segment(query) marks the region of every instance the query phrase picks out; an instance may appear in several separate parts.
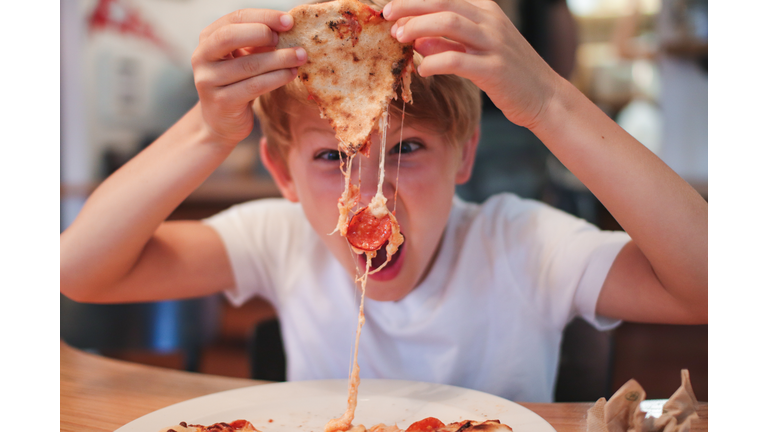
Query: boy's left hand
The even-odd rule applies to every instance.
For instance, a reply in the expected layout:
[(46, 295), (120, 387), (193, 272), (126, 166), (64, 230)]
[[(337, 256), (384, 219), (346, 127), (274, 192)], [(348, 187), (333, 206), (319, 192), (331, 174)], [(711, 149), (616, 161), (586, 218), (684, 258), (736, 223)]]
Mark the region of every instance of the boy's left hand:
[(554, 94), (561, 79), (527, 42), (496, 3), (489, 0), (394, 0), (382, 9), (386, 20), (396, 20), (391, 34), (403, 43), (414, 42), (415, 49), (425, 57), (418, 69), (419, 75), (453, 74), (469, 79), (484, 91), (509, 120), (518, 125), (530, 128), (535, 125)]

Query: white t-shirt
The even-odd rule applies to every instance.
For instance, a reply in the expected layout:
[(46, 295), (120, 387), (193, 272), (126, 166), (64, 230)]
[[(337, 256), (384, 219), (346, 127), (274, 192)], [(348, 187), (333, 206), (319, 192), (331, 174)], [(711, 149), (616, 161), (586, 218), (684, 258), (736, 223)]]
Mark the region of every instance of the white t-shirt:
[[(362, 378), (388, 378), (443, 383), (483, 391), (516, 401), (551, 402), (553, 394), (562, 329), (577, 314), (601, 330), (611, 328), (619, 322), (595, 317), (596, 300), (611, 264), (629, 237), (623, 232), (603, 232), (584, 221), (538, 202), (503, 193), (478, 206), (455, 199), (440, 251), (427, 278), (406, 297), (396, 302), (365, 301), (366, 321), (362, 331), (358, 359)], [(360, 298), (351, 278), (312, 229), (299, 205), (271, 198), (242, 204), (206, 220), (222, 237), (235, 275), (235, 286), (225, 294), (237, 306), (255, 296), (263, 296), (275, 306), (280, 319), (287, 360), (287, 379), (294, 380), (348, 378)]]

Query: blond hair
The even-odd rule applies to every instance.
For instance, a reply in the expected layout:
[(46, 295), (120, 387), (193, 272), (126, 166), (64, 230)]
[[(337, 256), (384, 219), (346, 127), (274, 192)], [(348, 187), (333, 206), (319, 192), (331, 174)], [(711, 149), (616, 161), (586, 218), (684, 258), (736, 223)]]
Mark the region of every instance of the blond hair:
[[(479, 89), (469, 80), (453, 75), (437, 75), (423, 78), (414, 71), (411, 86), (413, 104), (406, 104), (405, 115), (413, 127), (429, 130), (441, 136), (452, 145), (458, 145), (470, 139), (480, 121), (482, 100)], [(254, 102), (254, 108), (267, 143), (267, 151), (273, 160), (284, 163), (293, 139), (290, 126), (298, 117), (291, 108), (295, 104), (315, 106), (301, 80), (297, 78), (288, 84), (261, 96)], [(403, 110), (402, 98), (390, 104), (389, 111), (391, 118), (400, 118)], [(363, 1), (381, 9), (387, 1)], [(414, 52), (414, 64), (420, 64), (421, 56)]]

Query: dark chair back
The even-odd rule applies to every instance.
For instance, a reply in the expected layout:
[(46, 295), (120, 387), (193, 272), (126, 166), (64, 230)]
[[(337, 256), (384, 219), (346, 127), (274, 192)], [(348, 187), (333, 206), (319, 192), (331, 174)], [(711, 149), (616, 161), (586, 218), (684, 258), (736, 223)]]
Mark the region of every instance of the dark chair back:
[(603, 332), (597, 330), (580, 318), (576, 318), (565, 328), (561, 345), (561, 350), (554, 398), (556, 402), (593, 402), (602, 397), (610, 398), (613, 370), (613, 331)]
[(76, 302), (62, 295), (60, 295), (60, 336), (63, 341), (73, 347), (98, 353), (105, 351), (147, 350), (159, 353), (180, 351), (184, 354), (185, 369), (191, 371), (199, 371), (200, 351), (214, 340), (218, 331), (221, 302), (219, 295), (186, 300), (124, 304), (88, 304)]
[(251, 378), (260, 380), (279, 381), (286, 381), (286, 359), (282, 339), (279, 321), (276, 317), (259, 323), (255, 327), (252, 333), (248, 346), (251, 369)]

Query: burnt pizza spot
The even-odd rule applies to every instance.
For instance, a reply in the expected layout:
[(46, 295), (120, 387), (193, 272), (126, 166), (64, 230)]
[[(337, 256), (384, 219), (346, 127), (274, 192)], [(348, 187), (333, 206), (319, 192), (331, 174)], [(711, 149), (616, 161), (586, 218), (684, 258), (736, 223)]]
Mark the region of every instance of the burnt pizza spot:
[(317, 34), (313, 36), (312, 39), (315, 43), (320, 44), (323, 42), (319, 37)]
[(353, 62), (357, 62), (361, 60), (353, 53), (352, 56), (353, 58)]
[(373, 72), (369, 72), (369, 76), (375, 76), (375, 73)]
[(181, 426), (186, 428), (187, 427), (187, 423), (183, 421), (179, 423), (180, 425)]
[(335, 70), (333, 69), (331, 69), (331, 73), (334, 74), (335, 72)]
[(466, 429), (470, 427), (471, 427), (471, 421), (467, 421), (460, 426), (455, 432), (461, 432)]
[(330, 29), (335, 32), (340, 39), (351, 40), (353, 46), (355, 46), (358, 40), (358, 37), (362, 30), (362, 28), (356, 17), (352, 11), (347, 10), (341, 13), (345, 17), (335, 21), (329, 21), (327, 24)]
[(302, 73), (301, 78), (304, 81), (308, 81), (309, 79), (308, 74), (306, 73)]
[(402, 59), (395, 64), (394, 64), (392, 69), (391, 71), (394, 76), (400, 76), (405, 66), (405, 63), (406, 59)]
[(316, 12), (315, 17), (319, 17), (319, 16)]

